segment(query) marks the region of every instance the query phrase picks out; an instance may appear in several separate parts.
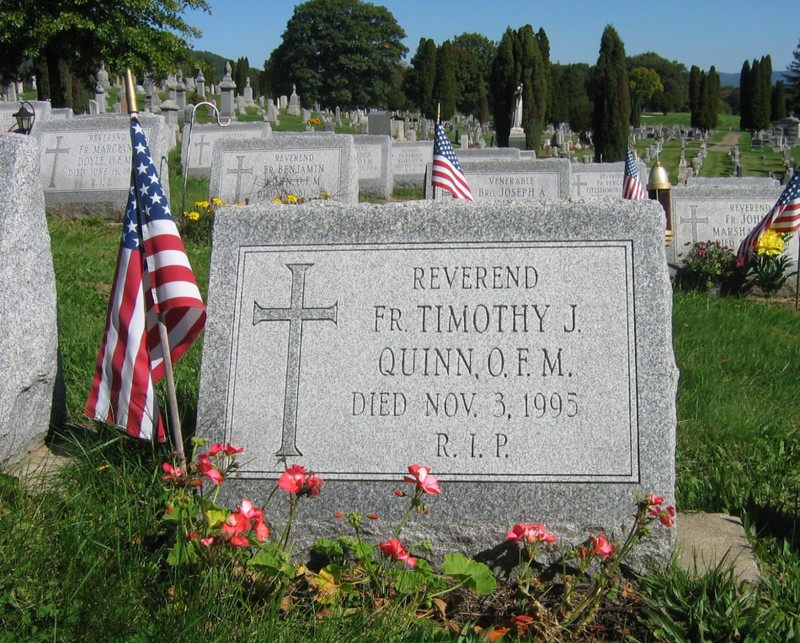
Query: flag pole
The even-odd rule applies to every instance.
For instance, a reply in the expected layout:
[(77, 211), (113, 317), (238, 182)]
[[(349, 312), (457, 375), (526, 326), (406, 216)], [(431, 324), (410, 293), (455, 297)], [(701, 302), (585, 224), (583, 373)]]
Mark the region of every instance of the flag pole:
[[(185, 461), (182, 431), (180, 422), (174, 378), (167, 327), (163, 317), (163, 313), (159, 311), (158, 326), (163, 358), (167, 388), (169, 412), (175, 450), (180, 464)], [(138, 114), (137, 102), (132, 72), (128, 67), (125, 74), (125, 86), (128, 112), (131, 119), (135, 118)]]

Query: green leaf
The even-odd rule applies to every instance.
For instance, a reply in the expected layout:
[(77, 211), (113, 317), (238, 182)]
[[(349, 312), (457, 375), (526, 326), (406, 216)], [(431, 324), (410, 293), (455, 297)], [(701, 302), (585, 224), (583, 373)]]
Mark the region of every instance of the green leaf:
[(488, 566), (468, 558), (459, 552), (446, 554), (441, 569), (449, 576), (461, 582), (467, 587), (482, 595), (490, 594), (496, 586), (496, 580)]
[(338, 542), (328, 539), (317, 539), (314, 543), (312, 547), (313, 550), (325, 556), (330, 559), (339, 558), (344, 555), (344, 549)]
[(174, 567), (178, 567), (198, 561), (197, 560), (197, 554), (195, 546), (192, 540), (179, 538), (168, 555), (167, 560), (168, 564)]

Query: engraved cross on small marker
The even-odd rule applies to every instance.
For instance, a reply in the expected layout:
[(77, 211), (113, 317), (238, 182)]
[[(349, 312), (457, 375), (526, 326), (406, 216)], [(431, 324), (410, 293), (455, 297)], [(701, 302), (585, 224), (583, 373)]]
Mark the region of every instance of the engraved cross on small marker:
[(241, 202), (241, 182), (242, 174), (253, 174), (253, 169), (251, 168), (243, 169), (242, 167), (245, 156), (239, 155), (237, 157), (238, 161), (237, 168), (230, 168), (226, 170), (226, 174), (236, 174), (235, 202)]
[(697, 226), (698, 223), (703, 223), (708, 224), (710, 220), (706, 217), (701, 219), (697, 217), (697, 211), (698, 205), (689, 205), (691, 212), (691, 217), (687, 218), (681, 218), (681, 223), (690, 223), (692, 230), (692, 241), (694, 242), (698, 241)]
[(330, 321), (337, 324), (338, 302), (329, 307), (304, 307), (305, 272), (314, 264), (285, 264), (292, 274), (291, 301), (289, 308), (264, 308), (254, 301), (253, 326), (263, 321), (289, 321), (289, 334), (282, 435), (281, 447), (276, 454), (277, 457), (290, 457), (303, 455), (296, 447), (297, 412), (303, 325), (304, 321)]
[(582, 181), (580, 176), (576, 176), (573, 185), (574, 188), (576, 188), (576, 197), (582, 197), (581, 190), (582, 187), (588, 187), (588, 182)]
[(60, 154), (70, 154), (70, 148), (60, 148), (60, 146), (63, 136), (56, 136), (56, 148), (45, 148), (45, 154), (54, 154), (53, 166), (50, 179), (49, 188), (55, 188), (55, 181), (58, 158)]

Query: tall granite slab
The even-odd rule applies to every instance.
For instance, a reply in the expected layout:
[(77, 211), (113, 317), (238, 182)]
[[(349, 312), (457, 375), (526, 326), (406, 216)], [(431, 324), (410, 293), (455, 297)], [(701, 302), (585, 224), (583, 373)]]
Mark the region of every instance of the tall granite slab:
[[(623, 188), (625, 162), (616, 162), (614, 163), (599, 163), (573, 164), (571, 170), (571, 196), (575, 198), (610, 197), (621, 197)], [(646, 187), (648, 178), (647, 168), (644, 163), (638, 163), (637, 168), (642, 185)]]
[(426, 166), (432, 162), (433, 150), (433, 141), (420, 141), (414, 142), (394, 141), (392, 146), (391, 167), (395, 187), (406, 187), (423, 188), (425, 184)]
[[(40, 140), (40, 156), (41, 176), (47, 210), (65, 217), (80, 217), (89, 215), (121, 221), (124, 215), (130, 184), (132, 153), (129, 115), (101, 115), (74, 118), (66, 121), (49, 121), (43, 125), (37, 136)], [(160, 174), (165, 192), (169, 199), (168, 160), (170, 136), (164, 117), (142, 113), (139, 119)]]
[[(431, 512), (415, 528), (413, 541), (430, 540), (434, 558), (456, 548), (472, 555), (498, 553), (509, 528), (519, 521), (542, 522), (565, 543), (577, 543), (602, 530), (615, 539), (633, 512), (636, 495), (654, 492), (673, 502), (677, 371), (671, 345), (671, 292), (664, 247), (663, 212), (656, 202), (595, 199), (581, 202), (416, 202), (348, 205), (315, 203), (294, 207), (222, 208), (215, 222), (198, 415), (198, 434), (245, 448), (239, 477), (229, 480), (229, 503), (245, 497), (263, 504), (286, 464), (302, 464), (326, 479), (322, 494), (303, 506), (292, 532), (300, 556), (316, 537), (334, 537), (348, 528), (333, 516), (339, 510), (377, 513), (381, 519), (363, 526), (365, 538), (388, 538), (408, 504), (394, 495), (409, 464), (427, 465), (442, 483), (444, 495), (429, 499)], [(672, 545), (673, 531), (659, 528), (647, 542), (650, 553), (666, 557)], [(266, 513), (279, 533), (286, 516), (286, 504), (273, 500)]]
[(191, 127), (184, 127), (181, 149), (181, 162), (183, 167), (188, 170), (188, 175), (210, 179), (211, 173), (211, 163), (214, 145), (218, 140), (236, 139), (269, 139), (272, 135), (271, 125), (267, 122), (232, 122), (224, 127), (213, 124), (195, 124)]
[(358, 182), (360, 194), (382, 198), (391, 198), (394, 182), (390, 167), (392, 141), (389, 136), (357, 135), (354, 139), (358, 165)]
[(251, 204), (267, 202), (290, 195), (312, 199), (324, 198), (345, 203), (356, 203), (358, 199), (358, 174), (355, 148), (352, 136), (326, 133), (317, 135), (275, 136), (267, 140), (221, 140), (214, 146), (210, 193), (229, 203)]
[[(571, 165), (567, 159), (489, 159), (477, 161), (464, 160), (459, 162), (469, 184), (475, 201), (483, 201), (517, 199), (565, 199), (570, 197)], [(451, 196), (440, 188), (432, 188), (430, 165), (426, 173), (425, 199), (438, 199)]]
[[(675, 262), (680, 264), (694, 242), (701, 241), (718, 241), (736, 251), (742, 241), (774, 206), (784, 189), (779, 185), (772, 186), (748, 182), (738, 183), (736, 179), (729, 179), (727, 185), (713, 184), (709, 186), (698, 184), (687, 186), (679, 185), (672, 188), (672, 220), (674, 237), (673, 248)], [(793, 235), (789, 241), (787, 252), (793, 258), (798, 257), (798, 244), (797, 235)]]
[(45, 218), (45, 205), (40, 176), (38, 146), (35, 138), (14, 134), (0, 134), (0, 274), (4, 284), (0, 292), (0, 394), (0, 469), (17, 462), (29, 452), (42, 444), (49, 428), (57, 371), (57, 351), (58, 347), (55, 281), (49, 235)]

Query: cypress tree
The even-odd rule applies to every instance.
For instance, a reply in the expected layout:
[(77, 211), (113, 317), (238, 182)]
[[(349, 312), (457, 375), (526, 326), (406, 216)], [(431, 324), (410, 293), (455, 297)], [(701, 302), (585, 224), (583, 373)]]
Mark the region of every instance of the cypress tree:
[(513, 107), (513, 96), (517, 86), (514, 71), (514, 46), (515, 34), (509, 27), (504, 34), (498, 46), (491, 70), (491, 87), (493, 102), (493, 110), (498, 147), (508, 147), (511, 124), (511, 111)]
[(699, 127), (697, 120), (699, 113), (700, 89), (701, 71), (695, 64), (691, 68), (689, 78), (689, 104), (691, 116), (691, 119), (690, 123), (693, 128)]
[(536, 32), (536, 42), (538, 46), (542, 63), (544, 83), (545, 103), (545, 112), (543, 116), (543, 122), (550, 122), (554, 100), (553, 96), (555, 91), (552, 64), (550, 58), (550, 46), (549, 39), (543, 27)]
[(720, 77), (714, 65), (712, 65), (707, 75), (709, 99), (708, 102), (709, 107), (708, 116), (708, 128), (711, 129), (717, 128), (721, 97), (721, 84)]
[(599, 56), (594, 74), (593, 140), (595, 153), (595, 162), (613, 162), (625, 160), (628, 144), (630, 109), (626, 68), (626, 59), (624, 45), (613, 26), (607, 25), (602, 36)]
[(421, 112), (430, 118), (436, 116), (436, 101), (434, 97), (437, 65), (437, 48), (433, 39), (421, 39), (417, 54), (412, 61), (415, 72), (415, 97)]
[(772, 102), (772, 94), (773, 90), (772, 81), (772, 70), (771, 55), (762, 56), (760, 63), (762, 86), (762, 105), (761, 109), (763, 114), (763, 118), (760, 129), (765, 129), (769, 128)]
[(522, 125), (525, 132), (527, 149), (538, 149), (544, 124), (547, 100), (547, 82), (543, 63), (537, 42), (531, 25), (526, 25), (517, 31), (517, 38), (519, 45), (519, 58), (515, 61), (515, 65), (521, 72), (520, 80), (523, 84), (523, 95)]
[(786, 94), (784, 81), (780, 80), (776, 83), (772, 96), (771, 115), (771, 121), (777, 121), (785, 118), (787, 114), (786, 105)]
[(787, 98), (787, 109), (793, 110), (797, 113), (800, 113), (800, 41), (797, 48), (792, 52), (793, 59), (790, 63), (785, 74), (788, 79), (786, 88)]
[(751, 76), (751, 68), (748, 60), (745, 60), (740, 73), (740, 130), (752, 130), (753, 126)]
[(456, 73), (455, 66), (456, 62), (451, 41), (447, 40), (439, 48), (436, 55), (436, 76), (434, 88), (434, 102), (441, 105), (441, 118), (446, 119), (452, 118), (456, 112), (457, 92)]
[(751, 112), (752, 116), (751, 131), (762, 129), (766, 120), (767, 116), (765, 112), (764, 93), (764, 86), (762, 74), (762, 66), (759, 60), (753, 59), (751, 67), (750, 83), (751, 91)]

